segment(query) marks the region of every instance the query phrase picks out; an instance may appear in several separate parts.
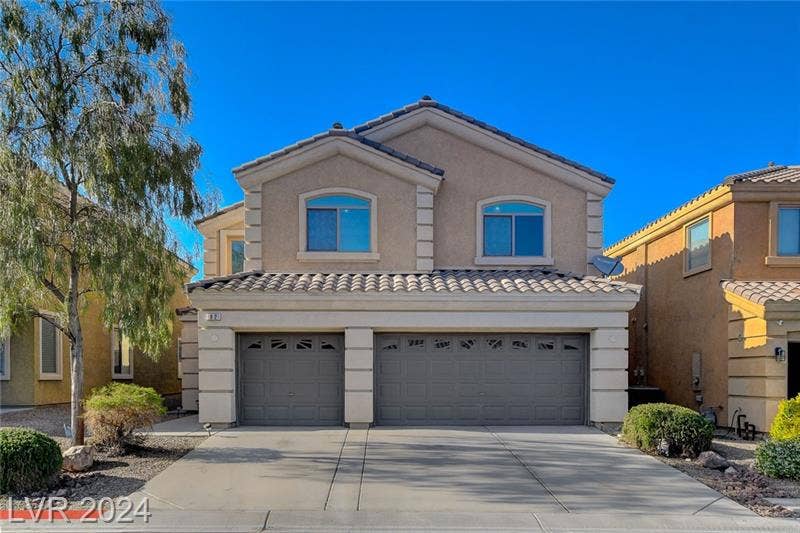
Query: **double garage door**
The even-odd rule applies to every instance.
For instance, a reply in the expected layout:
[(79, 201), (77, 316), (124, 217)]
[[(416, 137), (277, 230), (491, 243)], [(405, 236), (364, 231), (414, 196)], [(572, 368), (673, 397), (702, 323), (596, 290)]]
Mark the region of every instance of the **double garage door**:
[[(510, 334), (380, 334), (375, 337), (375, 418), (378, 425), (550, 425), (581, 424), (585, 423), (587, 342), (584, 335)], [(343, 421), (343, 335), (290, 335), (240, 334), (240, 423), (260, 425), (340, 425)]]

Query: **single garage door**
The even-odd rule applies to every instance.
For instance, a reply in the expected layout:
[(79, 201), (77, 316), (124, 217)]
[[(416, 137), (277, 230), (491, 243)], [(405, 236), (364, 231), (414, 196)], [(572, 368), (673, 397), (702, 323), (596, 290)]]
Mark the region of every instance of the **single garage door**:
[(240, 334), (239, 339), (239, 423), (246, 425), (341, 425), (343, 421), (343, 335), (275, 334)]
[(587, 340), (585, 335), (561, 335), (531, 334), (525, 335), (493, 334), (471, 335), (410, 334), (394, 335), (384, 334), (377, 337), (376, 394), (376, 422), (385, 425), (554, 425), (581, 424), (585, 423)]

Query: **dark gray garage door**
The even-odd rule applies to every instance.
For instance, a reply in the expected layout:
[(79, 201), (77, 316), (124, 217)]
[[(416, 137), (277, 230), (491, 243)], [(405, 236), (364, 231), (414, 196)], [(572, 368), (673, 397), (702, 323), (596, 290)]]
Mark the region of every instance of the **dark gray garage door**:
[(413, 334), (392, 335), (384, 334), (377, 337), (376, 394), (376, 423), (387, 425), (551, 425), (583, 424), (585, 420), (586, 374), (586, 337), (582, 335), (519, 335), (499, 334), (465, 335)]
[(239, 423), (247, 425), (340, 425), (343, 421), (343, 335), (273, 334), (240, 334), (239, 339)]

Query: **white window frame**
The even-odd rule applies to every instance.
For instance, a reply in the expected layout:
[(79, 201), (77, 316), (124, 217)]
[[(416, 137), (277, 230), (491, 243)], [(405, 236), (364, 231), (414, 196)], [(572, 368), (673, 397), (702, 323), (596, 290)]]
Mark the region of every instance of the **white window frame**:
[(219, 230), (219, 256), (220, 275), (230, 275), (235, 273), (232, 270), (232, 254), (230, 245), (231, 241), (240, 240), (245, 242), (245, 233), (241, 230)]
[[(129, 380), (133, 379), (134, 375), (134, 366), (133, 347), (129, 344), (128, 348), (129, 352), (129, 371), (127, 374), (121, 373), (117, 373), (114, 371), (115, 365), (114, 355), (115, 347), (115, 341), (121, 342), (124, 337), (120, 328), (112, 328), (110, 336), (110, 347), (111, 365), (112, 379)], [(121, 344), (119, 349), (122, 349)]]
[(769, 252), (765, 259), (765, 264), (772, 267), (796, 267), (800, 266), (800, 255), (778, 255), (779, 228), (779, 212), (781, 208), (800, 208), (800, 202), (788, 200), (790, 201), (776, 201), (770, 203), (769, 224)]
[[(551, 221), (552, 213), (550, 202), (536, 197), (525, 195), (502, 195), (479, 200), (476, 206), (476, 253), (474, 261), (476, 265), (525, 265), (548, 266), (554, 264), (551, 245)], [(484, 255), (484, 215), (483, 211), (486, 206), (497, 203), (508, 203), (511, 202), (519, 202), (532, 204), (543, 209), (543, 256), (490, 256)]]
[[(303, 262), (376, 262), (380, 260), (380, 256), (378, 252), (377, 223), (377, 215), (378, 205), (376, 196), (364, 191), (348, 188), (335, 187), (315, 190), (299, 194), (299, 235), (297, 260)], [(352, 196), (369, 201), (370, 205), (370, 250), (366, 252), (307, 251), (307, 202), (320, 196), (344, 195)]]
[[(683, 229), (683, 275), (686, 277), (703, 272), (707, 271), (712, 269), (713, 261), (713, 256), (712, 252), (713, 244), (713, 216), (709, 213), (684, 224)], [(691, 227), (704, 221), (708, 221), (708, 263), (691, 269), (689, 267), (689, 231)]]
[[(63, 380), (63, 343), (64, 339), (62, 331), (56, 327), (56, 356), (55, 354), (57, 372), (53, 373), (47, 373), (42, 371), (43, 356), (42, 347), (43, 349), (42, 336), (43, 330), (42, 325), (47, 319), (37, 316), (38, 324), (37, 330), (38, 336), (39, 376), (40, 381)], [(52, 321), (58, 323), (57, 318), (55, 314), (40, 311), (39, 314), (44, 315), (52, 319)]]
[(11, 379), (11, 336), (10, 331), (6, 329), (6, 330), (0, 333), (0, 343), (4, 344), (5, 355), (3, 363), (2, 373), (0, 373), (0, 381), (7, 381)]

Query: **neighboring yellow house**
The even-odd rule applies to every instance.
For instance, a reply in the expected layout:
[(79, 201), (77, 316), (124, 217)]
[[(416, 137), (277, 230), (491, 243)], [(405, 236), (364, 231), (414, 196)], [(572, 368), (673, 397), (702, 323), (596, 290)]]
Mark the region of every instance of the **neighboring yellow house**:
[[(48, 322), (40, 318), (33, 318), (8, 338), (0, 338), (0, 406), (33, 406), (69, 403), (71, 387), (69, 341)], [(101, 322), (102, 303), (93, 298), (85, 308), (82, 320), (84, 339), (85, 394), (112, 381), (124, 381), (152, 387), (165, 397), (169, 408), (180, 406), (181, 380), (177, 351), (178, 339), (181, 333), (181, 322), (176, 315), (173, 321), (173, 343), (156, 361), (132, 347), (118, 331), (109, 331)], [(172, 298), (171, 305), (176, 309), (186, 305), (188, 300), (182, 288), (178, 288)]]
[(728, 177), (720, 184), (606, 249), (606, 254), (621, 258), (626, 270), (620, 279), (645, 285), (640, 301), (630, 314), (629, 341), (629, 373), (631, 385), (650, 385), (662, 388), (668, 401), (696, 408), (714, 408), (720, 426), (736, 425), (736, 416), (741, 414), (760, 431), (768, 431), (780, 400), (800, 394), (800, 166), (773, 166)]

